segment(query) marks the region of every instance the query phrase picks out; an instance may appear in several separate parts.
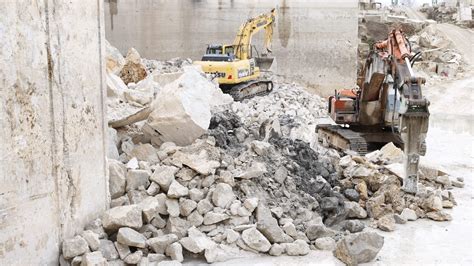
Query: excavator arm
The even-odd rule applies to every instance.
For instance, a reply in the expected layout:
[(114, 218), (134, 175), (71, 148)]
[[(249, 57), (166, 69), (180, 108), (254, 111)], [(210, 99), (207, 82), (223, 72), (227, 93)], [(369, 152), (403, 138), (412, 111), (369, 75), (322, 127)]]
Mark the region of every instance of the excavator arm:
[(412, 64), (409, 59), (410, 54), (408, 42), (400, 29), (395, 29), (391, 31), (387, 40), (376, 43), (375, 47), (379, 52), (380, 56), (384, 58), (389, 62), (389, 66), (399, 97), (400, 104), (398, 112), (399, 116), (398, 123), (398, 130), (403, 141), (404, 145), (404, 166), (403, 189), (409, 193), (417, 193), (418, 173), (420, 155), (424, 155), (426, 151), (425, 139), (428, 129), (429, 112), (428, 110), (429, 102), (422, 94), (421, 86), (426, 82), (423, 78), (416, 77), (412, 69)]
[(271, 52), (271, 47), (273, 31), (273, 26), (275, 19), (276, 12), (274, 8), (268, 13), (259, 15), (253, 18), (248, 19), (246, 22), (241, 25), (233, 43), (234, 48), (236, 57), (242, 60), (251, 58), (251, 44), (252, 36), (256, 33), (265, 28), (265, 38), (264, 43), (265, 49), (269, 52)]

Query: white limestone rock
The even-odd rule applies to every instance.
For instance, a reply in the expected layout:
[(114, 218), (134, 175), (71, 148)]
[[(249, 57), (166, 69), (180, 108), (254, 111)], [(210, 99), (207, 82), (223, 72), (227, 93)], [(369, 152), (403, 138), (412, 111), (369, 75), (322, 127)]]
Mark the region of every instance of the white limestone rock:
[(218, 95), (222, 94), (220, 88), (210, 81), (194, 67), (187, 67), (179, 78), (164, 86), (158, 93), (155, 99), (152, 103), (152, 111), (148, 118), (147, 125), (154, 129), (155, 135), (160, 138), (163, 142), (170, 141), (180, 146), (184, 146), (188, 145), (205, 133), (209, 126), (211, 117), (211, 104), (214, 94)]

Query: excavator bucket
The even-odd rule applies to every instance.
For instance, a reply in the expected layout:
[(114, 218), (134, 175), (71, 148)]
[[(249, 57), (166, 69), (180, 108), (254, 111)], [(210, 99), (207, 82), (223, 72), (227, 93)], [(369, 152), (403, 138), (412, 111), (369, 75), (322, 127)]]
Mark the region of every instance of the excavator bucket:
[(255, 57), (256, 63), (256, 64), (260, 69), (261, 70), (265, 70), (263, 71), (270, 69), (271, 65), (272, 66), (274, 59), (274, 57)]

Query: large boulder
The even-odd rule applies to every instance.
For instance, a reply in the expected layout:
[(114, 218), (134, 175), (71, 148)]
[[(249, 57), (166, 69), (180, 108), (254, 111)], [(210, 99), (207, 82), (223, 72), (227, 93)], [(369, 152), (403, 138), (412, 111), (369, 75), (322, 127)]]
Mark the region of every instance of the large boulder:
[(215, 95), (222, 95), (222, 93), (217, 85), (209, 81), (199, 70), (194, 67), (185, 67), (183, 73), (179, 78), (163, 87), (158, 93), (155, 99), (152, 103), (152, 111), (148, 118), (144, 128), (145, 132), (153, 137), (157, 137), (164, 142), (170, 141), (180, 146), (185, 146), (190, 144), (199, 137), (206, 132), (209, 126), (211, 117), (211, 105), (219, 105), (214, 101), (220, 101)]
[(336, 248), (333, 255), (343, 262), (348, 265), (357, 265), (360, 263), (366, 263), (372, 261), (376, 256), (382, 247), (384, 243), (384, 238), (378, 234), (374, 232), (362, 232), (360, 233), (347, 235), (337, 243)]

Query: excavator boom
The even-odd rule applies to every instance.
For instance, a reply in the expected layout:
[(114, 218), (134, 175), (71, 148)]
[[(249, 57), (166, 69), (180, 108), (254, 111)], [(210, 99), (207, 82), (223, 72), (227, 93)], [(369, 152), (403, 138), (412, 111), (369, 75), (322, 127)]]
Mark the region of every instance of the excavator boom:
[(329, 110), (331, 116), (337, 124), (350, 125), (349, 129), (331, 125), (318, 125), (317, 130), (320, 140), (334, 147), (344, 149), (351, 149), (361, 153), (367, 152), (370, 143), (384, 144), (391, 141), (403, 147), (404, 153), (404, 164), (403, 189), (408, 193), (417, 193), (418, 169), (420, 157), (425, 154), (426, 149), (425, 140), (428, 129), (429, 112), (428, 110), (429, 102), (422, 94), (421, 86), (425, 83), (424, 79), (416, 76), (412, 68), (413, 63), (410, 59), (410, 47), (404, 33), (399, 29), (394, 29), (389, 34), (387, 39), (376, 43), (367, 60), (358, 90), (342, 90), (330, 97)]

